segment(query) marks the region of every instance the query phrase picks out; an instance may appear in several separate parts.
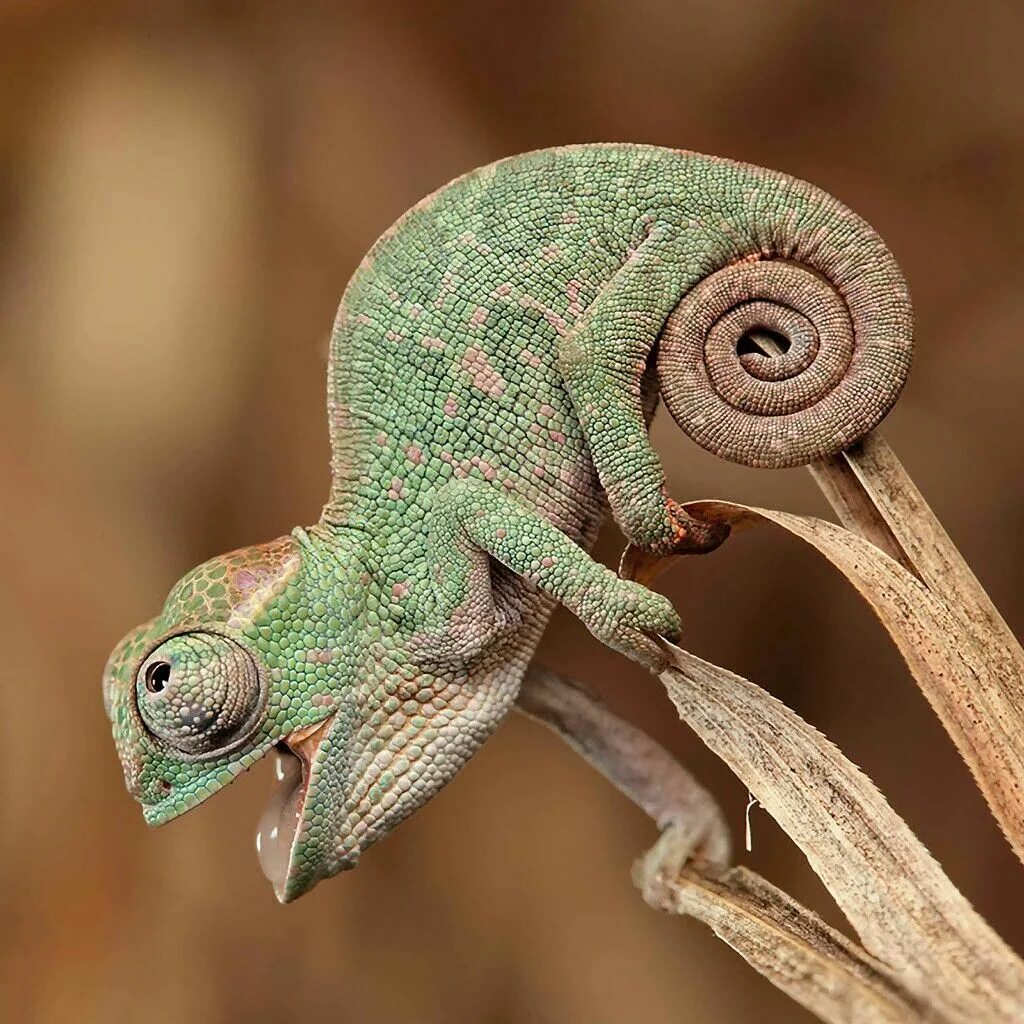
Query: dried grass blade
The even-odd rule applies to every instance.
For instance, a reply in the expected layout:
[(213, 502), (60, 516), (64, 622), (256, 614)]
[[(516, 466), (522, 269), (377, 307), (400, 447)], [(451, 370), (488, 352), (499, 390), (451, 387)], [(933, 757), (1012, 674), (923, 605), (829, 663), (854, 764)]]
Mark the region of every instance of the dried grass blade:
[(699, 918), (772, 983), (829, 1024), (917, 1024), (922, 1021), (949, 1024), (959, 1021), (906, 990), (887, 967), (758, 874), (739, 866), (717, 876), (687, 869), (677, 879), (664, 882), (658, 908)]
[[(969, 570), (956, 568), (960, 558), (939, 525), (927, 526), (929, 515), (916, 502), (901, 506), (893, 495), (877, 503), (887, 522), (894, 515), (901, 523), (893, 528), (893, 542), (925, 580), (933, 579), (935, 591), (868, 540), (825, 520), (724, 502), (696, 502), (686, 507), (697, 514), (738, 524), (769, 522), (780, 526), (818, 550), (843, 573), (874, 610), (896, 644), (918, 684), (972, 772), (998, 823), (1018, 856), (1024, 861), (1024, 696), (1019, 682), (1024, 675), (1024, 653)], [(931, 541), (922, 538), (901, 522), (917, 515)]]
[(799, 847), (854, 926), (869, 953), (888, 964), (908, 990), (924, 994), (946, 1018), (994, 1023), (1020, 1019), (1024, 1008), (1024, 965), (967, 902), (879, 791), (832, 743), (775, 698), (745, 679), (666, 644), (672, 662), (661, 678), (680, 715), (712, 750), (722, 757)]
[(967, 689), (954, 685), (965, 673), (918, 682), (933, 689), (954, 683), (945, 703), (944, 723), (971, 767), (993, 811), (1017, 855), (1024, 861), (1024, 794), (1019, 783), (1024, 777), (1024, 651), (989, 597), (886, 442), (876, 433), (841, 455), (811, 467), (813, 475), (845, 524), (875, 542), (884, 533), (906, 556), (907, 563), (958, 626), (954, 635), (947, 637), (945, 645), (973, 676)]
[(673, 756), (637, 727), (615, 715), (582, 685), (534, 665), (521, 686), (516, 707), (554, 731), (649, 815), (663, 831), (658, 841), (635, 866), (634, 877), (646, 900), (661, 911), (694, 915), (708, 925), (777, 986), (824, 1019), (835, 1024), (906, 1024), (923, 1020), (954, 1022), (905, 990), (886, 967), (766, 881), (744, 869), (725, 870), (729, 844), (726, 819), (714, 799)]

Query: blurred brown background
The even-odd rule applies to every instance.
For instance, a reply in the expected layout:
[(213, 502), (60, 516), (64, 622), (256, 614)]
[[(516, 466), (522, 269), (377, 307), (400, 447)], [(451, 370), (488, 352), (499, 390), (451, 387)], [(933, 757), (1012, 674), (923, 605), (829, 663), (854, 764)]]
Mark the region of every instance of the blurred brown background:
[[(112, 642), (155, 610), (173, 579), (205, 557), (315, 520), (327, 491), (327, 434), (323, 406), (326, 338), (344, 282), (372, 240), (414, 201), (466, 169), (521, 150), (578, 140), (637, 140), (715, 152), (787, 170), (833, 191), (874, 223), (902, 261), (916, 299), (920, 358), (885, 432), (1014, 627), (1024, 629), (1022, 268), (1024, 132), (1023, 8), (1016, 4), (613, 1), (599, 0), (362, 4), (9, 0), (0, 6), (0, 621), (3, 625), (0, 1013), (7, 1021), (252, 1022), (311, 1019), (353, 1022), (777, 1022), (809, 1019), (696, 922), (659, 917), (630, 888), (629, 863), (654, 837), (644, 817), (538, 726), (511, 720), (443, 795), (346, 875), (283, 909), (258, 871), (252, 838), (269, 781), (258, 770), (190, 816), (152, 833), (124, 791), (98, 694), (100, 670)], [(664, 584), (684, 612), (690, 647), (761, 682), (834, 737), (879, 783), (982, 912), (1019, 948), (1024, 947), (1024, 879), (964, 771), (873, 619), (832, 573), (794, 542), (763, 530), (679, 570)], [(572, 618), (559, 615), (541, 651), (547, 664), (575, 671), (677, 752), (717, 791), (741, 836), (746, 793), (677, 721), (657, 682), (598, 647)], [(677, 497), (726, 496), (797, 510), (824, 511), (806, 472), (760, 473), (716, 462), (661, 419), (655, 429)], [(754, 815), (753, 866), (837, 920), (803, 858), (763, 813)], [(608, 530), (599, 553), (612, 560), (621, 541)]]

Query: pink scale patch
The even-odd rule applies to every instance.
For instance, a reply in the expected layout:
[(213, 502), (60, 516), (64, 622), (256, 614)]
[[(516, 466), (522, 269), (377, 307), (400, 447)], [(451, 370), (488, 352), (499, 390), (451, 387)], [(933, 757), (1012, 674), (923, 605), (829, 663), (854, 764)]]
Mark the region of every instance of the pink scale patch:
[(404, 481), (400, 478), (394, 477), (387, 495), (391, 500), (400, 500), (406, 495)]
[(379, 432), (375, 438), (375, 443), (379, 446), (384, 448), (387, 444), (387, 435), (383, 432)]
[(414, 465), (420, 465), (423, 461), (423, 453), (421, 449), (414, 444), (409, 444), (406, 449), (406, 456), (409, 462)]
[(499, 373), (494, 369), (485, 353), (479, 348), (471, 346), (464, 354), (460, 364), (463, 371), (470, 375), (473, 386), (484, 393), (492, 397), (498, 397), (504, 393), (506, 387), (506, 383)]
[(559, 445), (563, 445), (566, 440), (566, 435), (559, 431), (551, 430), (549, 434), (550, 439)]
[(469, 319), (469, 326), (474, 329), (481, 327), (486, 323), (488, 316), (488, 311), (485, 307), (479, 306), (473, 312)]
[(438, 294), (434, 301), (435, 308), (442, 308), (447, 297), (454, 289), (454, 278), (450, 272), (446, 272), (443, 276)]
[(552, 568), (555, 564), (555, 559), (550, 556), (545, 556), (541, 561), (541, 566), (545, 568)]
[(454, 417), (458, 414), (459, 408), (458, 403), (454, 396), (449, 396), (446, 400), (443, 407), (444, 414), (449, 417)]
[(421, 341), (421, 345), (428, 350), (444, 350), (446, 346), (441, 338), (433, 336), (426, 336)]
[(392, 595), (395, 599), (400, 600), (404, 598), (410, 589), (410, 583), (403, 581), (394, 584), (392, 588)]

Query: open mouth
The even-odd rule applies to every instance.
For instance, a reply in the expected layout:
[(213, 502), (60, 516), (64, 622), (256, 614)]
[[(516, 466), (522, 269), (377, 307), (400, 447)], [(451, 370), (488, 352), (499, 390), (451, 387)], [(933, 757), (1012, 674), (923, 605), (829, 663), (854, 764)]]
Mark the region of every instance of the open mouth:
[(331, 718), (294, 732), (273, 747), (274, 763), (274, 784), (270, 799), (261, 818), (256, 837), (257, 856), (264, 875), (272, 884), (278, 898), (283, 900), (289, 873), (291, 860), (310, 780), (311, 768), (322, 740), (331, 722)]

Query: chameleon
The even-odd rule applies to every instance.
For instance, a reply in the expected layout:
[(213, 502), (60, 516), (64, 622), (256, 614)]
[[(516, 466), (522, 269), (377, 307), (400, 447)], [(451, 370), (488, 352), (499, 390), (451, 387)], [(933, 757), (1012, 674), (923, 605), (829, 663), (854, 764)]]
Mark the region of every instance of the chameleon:
[[(667, 598), (595, 561), (589, 553), (607, 510), (632, 548), (653, 557), (711, 551), (724, 540), (727, 528), (693, 517), (667, 493), (664, 470), (647, 434), (659, 396), (687, 435), (721, 457), (758, 467), (798, 465), (835, 453), (872, 429), (897, 398), (910, 365), (913, 323), (906, 283), (890, 251), (866, 222), (822, 190), (784, 174), (716, 157), (638, 144), (590, 144), (534, 151), (471, 171), (416, 204), (377, 240), (349, 280), (334, 323), (327, 371), (332, 487), (319, 521), (276, 539), (211, 558), (176, 582), (156, 616), (121, 639), (103, 671), (104, 698), (127, 787), (151, 825), (164, 824), (199, 804), (272, 752), (278, 781), (258, 833), (259, 859), (279, 901), (289, 902), (346, 868), (451, 780), (525, 693), (535, 714), (565, 723), (575, 690), (537, 700), (533, 653), (556, 603), (575, 614), (600, 642), (658, 672), (665, 664), (660, 638), (677, 639), (682, 624)], [(587, 726), (600, 733), (611, 720), (594, 713)], [(631, 757), (621, 744), (609, 757)]]

